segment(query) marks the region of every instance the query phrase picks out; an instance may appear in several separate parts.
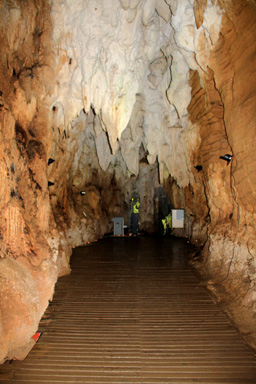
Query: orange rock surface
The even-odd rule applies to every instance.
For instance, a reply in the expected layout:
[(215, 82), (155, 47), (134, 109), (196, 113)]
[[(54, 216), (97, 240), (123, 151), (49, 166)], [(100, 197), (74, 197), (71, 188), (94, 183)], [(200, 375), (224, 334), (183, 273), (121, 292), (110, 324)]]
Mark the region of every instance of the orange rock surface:
[[(204, 248), (193, 264), (217, 300), (251, 345), (256, 348), (256, 234), (255, 230), (256, 208), (256, 154), (255, 150), (256, 110), (256, 13), (255, 2), (246, 0), (222, 1), (212, 5), (204, 0), (195, 1), (194, 10), (188, 0), (178, 3), (166, 1), (163, 6), (143, 8), (143, 25), (138, 24), (140, 33), (145, 27), (150, 44), (133, 51), (131, 63), (149, 79), (149, 85), (137, 84), (137, 75), (129, 69), (129, 77), (118, 79), (121, 69), (116, 65), (108, 70), (116, 90), (123, 90), (126, 84), (136, 84), (136, 95), (120, 95), (113, 105), (114, 116), (118, 104), (124, 108), (126, 120), (131, 117), (118, 142), (115, 135), (102, 120), (102, 115), (87, 100), (85, 94), (94, 96), (99, 106), (104, 100), (99, 93), (101, 81), (106, 85), (106, 76), (100, 68), (100, 81), (92, 76), (91, 94), (79, 68), (79, 58), (69, 57), (68, 43), (74, 38), (72, 33), (62, 35), (58, 23), (54, 27), (49, 2), (42, 0), (25, 0), (17, 3), (3, 0), (0, 4), (0, 172), (1, 176), (0, 193), (0, 363), (7, 358), (24, 358), (32, 346), (31, 339), (53, 294), (57, 277), (69, 273), (69, 260), (73, 247), (92, 241), (113, 230), (112, 217), (123, 216), (128, 224), (132, 197), (136, 193), (141, 200), (140, 217), (141, 229), (150, 232), (159, 229), (160, 199), (170, 203), (175, 208), (184, 208), (186, 215), (186, 230), (190, 231), (191, 241)], [(135, 51), (150, 56), (153, 42), (158, 41), (157, 29), (164, 20), (165, 45), (146, 69), (140, 66), (151, 61), (135, 57)], [(169, 25), (183, 2), (187, 7), (188, 24), (178, 24), (179, 16), (175, 18), (176, 27), (171, 34)], [(206, 30), (204, 22), (214, 9), (216, 18), (221, 21), (220, 33)], [(137, 8), (129, 14), (120, 6), (127, 28), (135, 28)], [(106, 52), (102, 49), (99, 56), (103, 66), (108, 63)], [(219, 157), (230, 153), (233, 157), (229, 165)], [(101, 14), (106, 20), (109, 10), (109, 2), (103, 2), (107, 8)], [(90, 42), (91, 57), (95, 57), (94, 42)], [(91, 8), (93, 20), (97, 20), (95, 9)], [(180, 26), (188, 35), (178, 34)], [(151, 31), (150, 20), (158, 27)], [(115, 99), (112, 87), (109, 102)], [(113, 18), (110, 23), (113, 29), (117, 21)], [(203, 167), (199, 172), (194, 168), (196, 164)], [(150, 100), (145, 97), (144, 91), (152, 96)], [(56, 160), (48, 166), (49, 157)], [(70, 78), (78, 88), (67, 82)], [(93, 72), (95, 64), (89, 63)], [(109, 90), (104, 88), (105, 98)]]

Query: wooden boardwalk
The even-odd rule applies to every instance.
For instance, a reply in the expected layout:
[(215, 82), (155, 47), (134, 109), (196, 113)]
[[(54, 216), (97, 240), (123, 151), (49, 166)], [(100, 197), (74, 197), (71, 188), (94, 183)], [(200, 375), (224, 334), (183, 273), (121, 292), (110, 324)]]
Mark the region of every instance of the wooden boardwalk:
[(89, 246), (77, 248), (74, 252), (71, 265), (72, 271), (71, 275), (60, 278), (57, 284), (55, 296), (39, 327), (44, 333), (25, 361), (20, 363), (4, 364), (0, 378), (0, 382), (26, 384), (56, 383), (69, 384), (81, 383), (92, 384), (143, 384), (195, 384), (256, 384), (256, 362), (254, 353), (244, 345), (236, 331), (197, 280), (186, 262), (187, 249), (183, 241), (178, 239), (146, 238), (112, 238), (102, 240)]

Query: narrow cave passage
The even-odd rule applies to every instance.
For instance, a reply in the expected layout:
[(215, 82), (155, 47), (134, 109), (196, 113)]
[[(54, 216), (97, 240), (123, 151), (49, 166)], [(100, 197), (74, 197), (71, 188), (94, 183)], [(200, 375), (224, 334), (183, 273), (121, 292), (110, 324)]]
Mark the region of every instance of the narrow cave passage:
[[(249, 345), (256, 350), (256, 154), (255, 147), (256, 125), (256, 4), (255, 0), (25, 0), (1, 0), (0, 5), (0, 317), (0, 364), (17, 359), (24, 360), (33, 345), (33, 336), (53, 297), (57, 280), (70, 272), (70, 257), (75, 247), (83, 246), (113, 231), (113, 218), (123, 218), (125, 226), (129, 227), (132, 215), (132, 200), (139, 199), (139, 232), (151, 234), (164, 228), (171, 209), (184, 212), (184, 226), (176, 228), (180, 233), (171, 232), (176, 236), (188, 236), (191, 243), (202, 247), (195, 264), (206, 285)], [(104, 272), (126, 268), (134, 272), (133, 280), (122, 280), (124, 284), (142, 289), (145, 279), (153, 279), (154, 263), (149, 267), (150, 273), (143, 275), (144, 262), (141, 255), (124, 255), (126, 264), (98, 263)], [(136, 303), (141, 323), (137, 320), (141, 344), (145, 308), (131, 296), (131, 302)], [(143, 377), (143, 346), (139, 350), (140, 379)], [(168, 286), (174, 272), (170, 269), (168, 276), (159, 275)], [(74, 269), (71, 277), (63, 278), (67, 282), (82, 271)], [(84, 283), (90, 287), (92, 271)], [(85, 317), (88, 308), (78, 305)], [(157, 248), (157, 263), (162, 258)], [(126, 252), (126, 247), (113, 253)], [(81, 302), (87, 304), (87, 299), (81, 297)], [(96, 261), (101, 246), (97, 247)], [(68, 328), (61, 336), (72, 331)], [(79, 288), (80, 277), (75, 282)], [(61, 312), (54, 312), (56, 319)]]
[(54, 299), (43, 318), (40, 325), (43, 335), (25, 361), (18, 363), (16, 369), (5, 365), (6, 370), (2, 378), (9, 378), (8, 383), (98, 383), (124, 383), (166, 383), (170, 384), (213, 383), (252, 384), (256, 382), (255, 356), (242, 342), (238, 334), (195, 277), (188, 264), (189, 246), (181, 239), (155, 237), (141, 238), (114, 238), (104, 239), (89, 246), (76, 248), (71, 259), (71, 274), (60, 279), (57, 284)]

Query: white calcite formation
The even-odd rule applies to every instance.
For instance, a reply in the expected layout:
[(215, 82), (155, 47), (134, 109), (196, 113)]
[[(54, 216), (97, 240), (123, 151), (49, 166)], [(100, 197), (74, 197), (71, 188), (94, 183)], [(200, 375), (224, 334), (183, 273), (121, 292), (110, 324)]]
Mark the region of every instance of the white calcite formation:
[[(132, 196), (140, 197), (140, 228), (150, 233), (160, 228), (163, 213), (160, 202), (164, 201), (166, 211), (172, 207), (185, 209), (185, 231), (192, 242), (204, 246), (198, 265), (211, 290), (252, 346), (256, 346), (255, 326), (256, 258), (255, 209), (256, 205), (255, 140), (256, 103), (255, 88), (255, 6), (252, 0), (113, 0), (30, 0), (18, 1), (1, 0), (0, 5), (0, 139), (0, 171), (1, 175), (0, 224), (0, 362), (7, 358), (24, 358), (30, 347), (31, 338), (54, 292), (54, 286), (58, 276), (68, 273), (72, 247), (87, 243), (113, 231), (112, 217), (121, 216), (129, 226)], [(219, 157), (227, 153), (234, 155), (229, 166)], [(201, 165), (201, 171), (197, 172), (195, 165)], [(48, 158), (56, 160), (48, 165)]]
[[(235, 319), (251, 343), (255, 345), (253, 316), (255, 316), (255, 251), (246, 244), (253, 244), (255, 223), (253, 162), (246, 158), (246, 153), (251, 150), (254, 102), (253, 73), (255, 66), (252, 38), (255, 34), (251, 1), (233, 2), (229, 1), (171, 0), (107, 0), (101, 1), (53, 0), (51, 11), (53, 26), (52, 43), (56, 61), (56, 77), (55, 90), (51, 99), (52, 106), (57, 106), (54, 115), (55, 137), (57, 128), (67, 133), (70, 143), (67, 147), (71, 154), (75, 147), (79, 154), (75, 156), (77, 164), (77, 188), (87, 182), (81, 176), (93, 157), (95, 171), (98, 163), (101, 170), (91, 174), (96, 180), (103, 177), (102, 171), (108, 175), (109, 179), (98, 185), (99, 189), (111, 189), (110, 175), (117, 184), (111, 195), (100, 195), (92, 188), (87, 202), (88, 210), (82, 222), (99, 234), (104, 227), (102, 218), (97, 224), (93, 218), (104, 216), (103, 211), (97, 210), (99, 201), (113, 204), (107, 215), (126, 214), (133, 189), (140, 189), (141, 200), (145, 199), (141, 211), (141, 226), (145, 229), (153, 217), (152, 207), (154, 199), (154, 191), (160, 186), (164, 186), (173, 206), (185, 208), (190, 221), (192, 241), (206, 244), (202, 257), (205, 272), (219, 284), (218, 288), (211, 283), (211, 289), (217, 296), (226, 291), (230, 298), (229, 315)], [(225, 153), (234, 154), (234, 160), (229, 167), (218, 158)], [(77, 140), (78, 131), (85, 148), (91, 139), (91, 151), (78, 149)], [(68, 233), (74, 244), (78, 243), (73, 224)], [(243, 320), (236, 309), (240, 304), (244, 308)], [(198, 174), (193, 167), (199, 163), (204, 171)], [(87, 119), (93, 111), (94, 118), (89, 129)], [(87, 116), (82, 124), (80, 119), (82, 109)], [(242, 134), (243, 120), (246, 120), (246, 135)], [(236, 288), (234, 283), (238, 278), (243, 287)], [(244, 182), (250, 194), (246, 194), (241, 186)], [(151, 171), (145, 171), (145, 156)], [(150, 188), (145, 182), (152, 177), (153, 182)], [(82, 139), (90, 131), (90, 139)], [(156, 176), (156, 165), (159, 172), (159, 180)], [(138, 177), (134, 184), (131, 177)], [(90, 217), (93, 224), (87, 225)], [(81, 243), (85, 240), (81, 232)], [(247, 109), (251, 112), (239, 113)]]
[(151, 165), (158, 159), (162, 182), (166, 175), (172, 174), (180, 186), (188, 185), (190, 175), (183, 170), (187, 168), (186, 149), (182, 143), (182, 138), (187, 125), (187, 107), (190, 101), (189, 70), (207, 67), (207, 57), (204, 50), (200, 55), (201, 39), (208, 46), (207, 55), (209, 56), (211, 46), (218, 37), (221, 20), (221, 11), (209, 1), (203, 24), (197, 30), (192, 2), (187, 0), (180, 1), (148, 0), (104, 0), (100, 4), (96, 1), (66, 0), (53, 0), (51, 12), (53, 23), (53, 44), (56, 56), (56, 71), (57, 79), (53, 104), (59, 108), (55, 118), (58, 125), (68, 127), (80, 113), (83, 108), (87, 114), (92, 107), (95, 114), (99, 116), (95, 133), (96, 145), (100, 165), (105, 171), (111, 160), (111, 153), (115, 153), (120, 145), (123, 157), (131, 174), (139, 175), (138, 149), (142, 143), (148, 154), (148, 160)]

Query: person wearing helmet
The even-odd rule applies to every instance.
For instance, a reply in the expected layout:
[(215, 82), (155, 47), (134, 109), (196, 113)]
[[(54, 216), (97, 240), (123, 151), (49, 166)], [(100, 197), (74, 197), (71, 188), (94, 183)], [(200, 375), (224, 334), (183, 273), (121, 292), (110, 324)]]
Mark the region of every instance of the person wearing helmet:
[(138, 219), (140, 203), (138, 199), (133, 198), (132, 201), (132, 206), (131, 223), (132, 235), (135, 236), (138, 234)]

